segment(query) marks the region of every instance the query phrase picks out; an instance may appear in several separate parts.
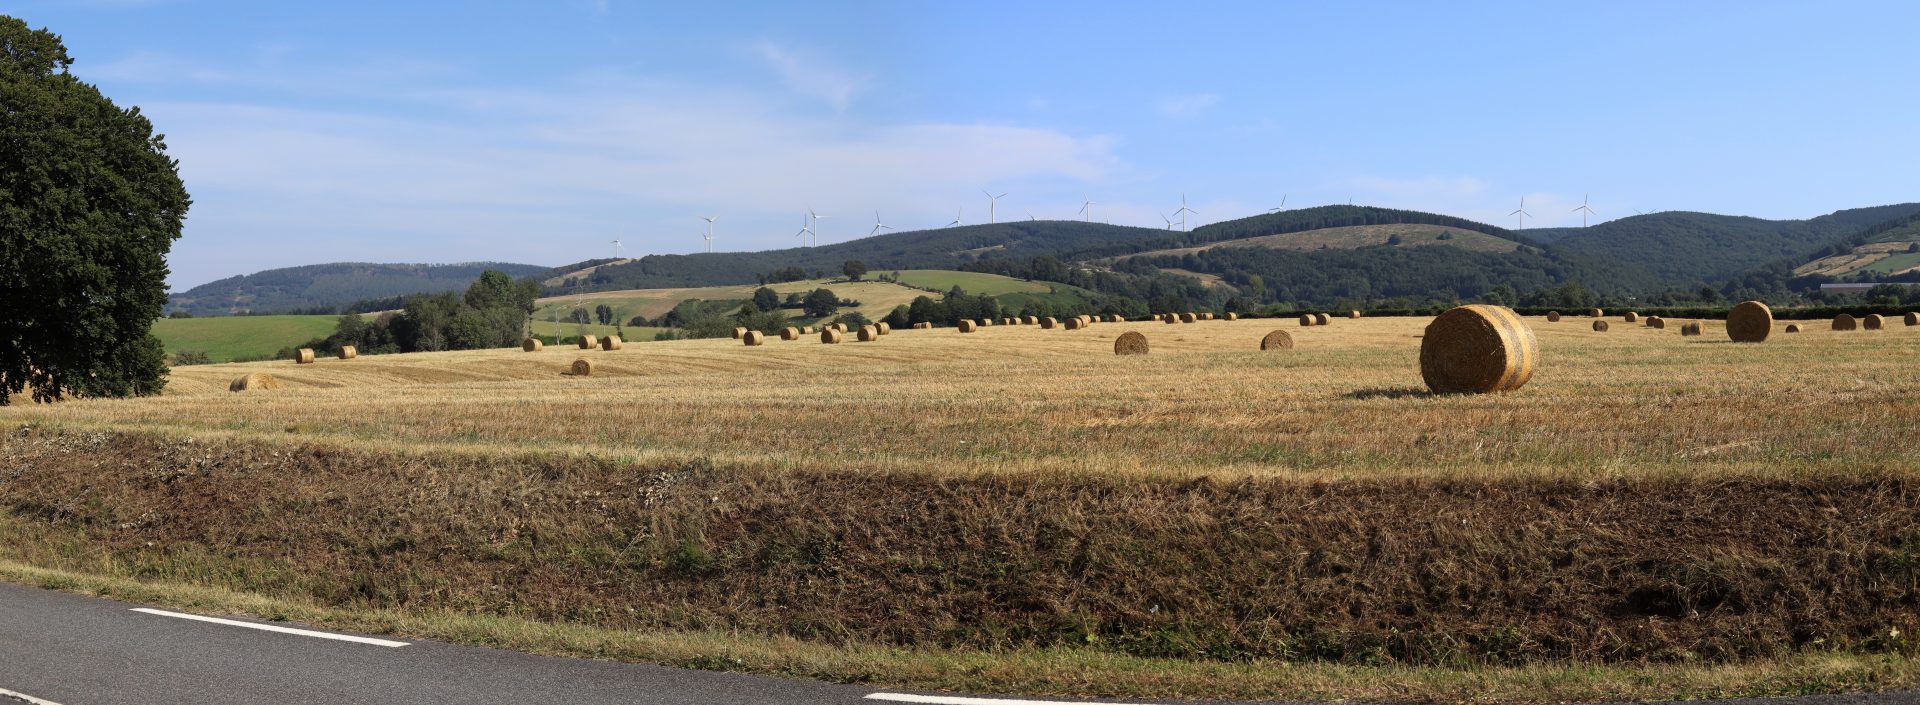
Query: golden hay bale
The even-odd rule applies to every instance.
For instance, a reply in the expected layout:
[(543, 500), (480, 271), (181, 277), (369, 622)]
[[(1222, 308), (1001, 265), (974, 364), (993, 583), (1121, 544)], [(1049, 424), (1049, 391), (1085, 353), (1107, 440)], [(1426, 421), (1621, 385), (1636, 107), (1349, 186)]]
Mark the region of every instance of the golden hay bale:
[(875, 331), (879, 335), (889, 335), (891, 331), (891, 326), (885, 322), (878, 322), (874, 324)]
[(1197, 318), (1196, 314), (1189, 312), (1180, 314), (1180, 321), (1184, 323), (1194, 323)]
[(254, 372), (236, 378), (230, 385), (230, 392), (238, 392), (250, 390), (268, 390), (281, 388), (279, 382), (270, 374), (258, 372)]
[(1290, 335), (1283, 330), (1275, 329), (1261, 339), (1260, 349), (1265, 351), (1292, 349), (1294, 344)]
[(1850, 331), (1857, 329), (1857, 322), (1855, 318), (1849, 314), (1843, 313), (1833, 319), (1832, 324), (1832, 330), (1839, 331)]
[(1647, 319), (1646, 323), (1648, 327), (1656, 329), (1666, 329), (1666, 322), (1663, 317), (1653, 316)]
[(858, 342), (871, 342), (876, 341), (880, 334), (875, 326), (867, 325), (869, 326), (862, 326), (858, 332), (856, 338)]
[(1016, 318), (1012, 317), (1003, 317), (1002, 322), (1003, 325), (1016, 325), (1018, 322)]
[(836, 344), (842, 342), (843, 338), (843, 334), (838, 330), (831, 327), (821, 329), (820, 338), (822, 344)]
[(1059, 325), (1058, 321), (1053, 317), (1042, 317), (1037, 320), (1042, 329), (1052, 329)]
[(1884, 318), (1879, 314), (1869, 314), (1861, 320), (1862, 327), (1866, 330), (1882, 330), (1884, 327)]
[(1590, 310), (1590, 317), (1597, 318), (1604, 317), (1604, 310), (1599, 308), (1594, 308)]
[(296, 364), (311, 364), (315, 362), (316, 358), (313, 350), (308, 348), (301, 348), (296, 351)]
[(1788, 324), (1784, 330), (1787, 333), (1797, 333), (1801, 332), (1801, 326), (1797, 324)]
[(1330, 316), (1325, 313), (1316, 313), (1314, 316), (1314, 325), (1328, 325), (1330, 321)]
[(1232, 312), (1228, 312), (1223, 315), (1223, 320), (1230, 321), (1234, 321), (1239, 318), (1239, 314)]
[(343, 360), (354, 359), (357, 357), (357, 347), (352, 345), (342, 345), (338, 353), (338, 357)]
[(544, 346), (544, 342), (536, 338), (528, 338), (523, 341), (522, 346), (523, 352), (539, 352), (543, 350)]
[(1084, 328), (1086, 325), (1084, 318), (1080, 317), (1075, 317), (1073, 318), (1066, 319), (1064, 326), (1066, 330), (1076, 330)]
[(790, 326), (782, 328), (779, 335), (782, 340), (787, 341), (793, 341), (798, 339), (801, 334), (801, 330)]
[(1609, 324), (1603, 320), (1595, 320), (1592, 325), (1592, 330), (1598, 332), (1606, 332), (1609, 328)]
[(1908, 312), (1904, 314), (1904, 325), (1911, 326), (1920, 325), (1920, 313), (1912, 312)]
[(1550, 311), (1546, 316), (1547, 322), (1558, 322), (1561, 318), (1561, 314), (1556, 311)]
[(913, 329), (923, 330), (932, 328), (932, 324), (929, 322), (921, 322), (912, 324)]
[[(590, 334), (585, 334), (577, 341), (579, 349), (590, 350), (597, 348), (599, 344), (597, 336)], [(739, 337), (737, 334), (735, 337)]]
[(843, 334), (847, 332), (848, 328), (847, 324), (843, 323), (836, 323), (832, 325), (836, 331)]
[(1025, 325), (1033, 325), (1038, 323), (1038, 317), (1030, 315), (1020, 317), (1020, 322)]
[(1177, 324), (1180, 320), (1179, 316), (1175, 314), (1165, 314), (1160, 318), (1164, 323), (1171, 324)]
[(983, 326), (990, 326), (994, 325), (994, 321), (989, 318), (984, 318), (978, 320), (978, 325)]
[(606, 351), (613, 351), (623, 349), (623, 342), (619, 336), (607, 336), (601, 340), (601, 348)]
[(1421, 347), (1420, 360), (1423, 379), (1432, 392), (1442, 394), (1516, 391), (1529, 380), (1538, 357), (1538, 343), (1535, 335), (1519, 316), (1505, 307), (1486, 305), (1468, 305), (1452, 309), (1435, 318), (1425, 329)]
[(1116, 355), (1140, 355), (1149, 353), (1149, 347), (1147, 339), (1143, 334), (1136, 331), (1128, 331), (1117, 337), (1114, 343), (1114, 351)]
[(1301, 314), (1298, 320), (1300, 326), (1305, 327), (1310, 327), (1315, 325), (1315, 318), (1310, 314)]
[(1730, 339), (1737, 342), (1763, 342), (1769, 337), (1773, 326), (1773, 318), (1770, 308), (1764, 303), (1757, 301), (1744, 301), (1731, 309), (1726, 320), (1726, 332)]
[(1351, 310), (1348, 314), (1348, 318), (1353, 319), (1358, 319), (1362, 317), (1362, 313), (1357, 310)]
[(1630, 323), (1639, 321), (1640, 317), (1636, 312), (1629, 311), (1623, 315), (1623, 322), (1627, 322)]
[(571, 366), (570, 373), (575, 376), (591, 376), (593, 369), (593, 363), (587, 359), (581, 358), (574, 361)]
[(1113, 314), (1108, 317), (1109, 322), (1116, 323), (1121, 323), (1126, 322), (1126, 318), (1124, 316), (1117, 314)]
[(748, 330), (742, 337), (743, 344), (747, 346), (763, 346), (766, 338), (763, 332), (756, 330)]
[(959, 321), (958, 328), (959, 332), (964, 333), (969, 333), (977, 331), (978, 326), (975, 321), (968, 319), (963, 319)]
[(748, 329), (744, 327), (735, 327), (732, 331), (732, 338), (737, 339), (743, 338)]
[(1210, 312), (1202, 312), (1199, 316), (1201, 320), (1214, 320), (1214, 314)]
[(1682, 325), (1680, 330), (1681, 336), (1700, 336), (1703, 332), (1703, 327), (1701, 323), (1697, 322), (1689, 322)]

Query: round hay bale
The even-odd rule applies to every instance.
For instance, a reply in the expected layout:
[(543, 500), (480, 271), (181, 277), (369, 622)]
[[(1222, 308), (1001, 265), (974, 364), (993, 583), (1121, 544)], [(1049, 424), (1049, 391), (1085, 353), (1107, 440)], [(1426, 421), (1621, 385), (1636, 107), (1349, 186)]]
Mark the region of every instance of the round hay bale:
[(811, 335), (816, 332), (813, 326), (802, 326), (800, 332), (803, 335)]
[(1076, 330), (1084, 328), (1086, 325), (1084, 318), (1079, 317), (1070, 318), (1065, 320), (1065, 330)]
[(763, 332), (756, 330), (750, 330), (741, 337), (743, 344), (747, 346), (763, 346), (767, 336)]
[(958, 330), (962, 333), (968, 333), (975, 332), (979, 325), (974, 321), (970, 319), (963, 319), (959, 321)]
[(912, 324), (912, 328), (920, 330), (931, 329), (932, 325), (930, 322), (921, 322)]
[(1558, 322), (1561, 318), (1561, 314), (1556, 311), (1550, 311), (1546, 316), (1547, 322)]
[(891, 326), (885, 322), (878, 322), (874, 324), (875, 331), (879, 335), (889, 335), (891, 331)]
[(1223, 315), (1223, 319), (1227, 321), (1233, 321), (1238, 320), (1239, 314), (1232, 312), (1228, 312)]
[(1261, 340), (1260, 347), (1262, 351), (1285, 350), (1292, 349), (1294, 344), (1290, 335), (1283, 330), (1276, 329), (1265, 335)]
[(1017, 325), (1017, 319), (1013, 317), (1003, 317), (1002, 322), (1003, 325)]
[(835, 323), (832, 327), (838, 332), (843, 334), (847, 332), (848, 328), (847, 324), (843, 323)]
[(1787, 333), (1797, 333), (1801, 332), (1801, 326), (1797, 324), (1788, 324), (1784, 330)]
[(1034, 325), (1039, 323), (1038, 317), (1031, 315), (1021, 316), (1021, 323), (1025, 325)]
[(873, 342), (877, 340), (880, 334), (875, 326), (869, 325), (867, 326), (862, 326), (858, 332), (856, 338), (858, 342)]
[(1314, 324), (1322, 326), (1330, 324), (1330, 316), (1325, 313), (1316, 313), (1314, 316)]
[(308, 348), (301, 348), (296, 351), (296, 364), (313, 364), (316, 359), (314, 351)]
[(1910, 326), (1920, 325), (1920, 313), (1912, 312), (1906, 312), (1903, 317), (1905, 325)]
[(1043, 317), (1038, 319), (1039, 324), (1042, 329), (1052, 329), (1059, 325), (1058, 321), (1053, 317)]
[(732, 332), (732, 337), (735, 339), (742, 339), (744, 335), (748, 332), (748, 329), (744, 327), (735, 327)]
[[(586, 350), (596, 349), (599, 345), (598, 336), (591, 334), (584, 334), (577, 342), (579, 349)], [(740, 336), (736, 335), (734, 337), (738, 338)]]
[(1299, 325), (1302, 327), (1310, 327), (1315, 325), (1315, 318), (1310, 314), (1301, 314), (1298, 319)]
[(607, 336), (601, 340), (601, 349), (607, 351), (623, 350), (623, 342), (620, 337), (616, 336)]
[(522, 346), (523, 352), (539, 352), (543, 350), (544, 346), (544, 342), (536, 338), (528, 338), (523, 341)]
[(1171, 324), (1177, 324), (1180, 320), (1179, 316), (1175, 314), (1165, 314), (1160, 318), (1164, 323)]
[(1435, 318), (1425, 329), (1420, 356), (1422, 377), (1430, 390), (1439, 394), (1506, 392), (1518, 389), (1529, 380), (1538, 357), (1538, 344), (1535, 335), (1519, 316), (1505, 307), (1486, 305), (1468, 305), (1452, 309)]
[(1597, 318), (1604, 317), (1604, 310), (1599, 308), (1594, 308), (1590, 310), (1590, 317)]
[(1097, 321), (1092, 315), (1083, 314), (1077, 317), (1080, 318), (1083, 324), (1083, 327), (1090, 326)]
[(1180, 314), (1179, 320), (1184, 323), (1191, 323), (1198, 319), (1195, 313), (1189, 312)]
[(1729, 338), (1737, 342), (1763, 342), (1769, 337), (1773, 326), (1773, 318), (1770, 308), (1764, 303), (1757, 301), (1745, 301), (1731, 308), (1726, 320), (1726, 331)]
[(1117, 314), (1113, 314), (1108, 317), (1108, 321), (1114, 323), (1122, 323), (1127, 321), (1124, 316)]
[(979, 326), (990, 326), (994, 325), (993, 319), (989, 318), (983, 318), (978, 321)]
[(1857, 321), (1852, 315), (1843, 313), (1835, 317), (1832, 322), (1832, 330), (1839, 331), (1849, 331), (1857, 329)]
[(571, 366), (570, 370), (570, 374), (574, 376), (591, 376), (593, 369), (593, 363), (589, 360), (582, 358), (574, 361)]
[(1210, 312), (1204, 312), (1200, 314), (1200, 320), (1214, 320), (1214, 314)]
[(1603, 320), (1595, 320), (1592, 325), (1592, 330), (1596, 332), (1605, 332), (1609, 330), (1609, 324)]
[(1629, 311), (1623, 315), (1623, 321), (1628, 323), (1637, 322), (1640, 320), (1640, 316), (1635, 312)]
[(1147, 339), (1142, 333), (1135, 331), (1128, 331), (1117, 337), (1114, 343), (1114, 351), (1116, 355), (1142, 355), (1149, 353), (1149, 347)]
[(339, 359), (346, 360), (357, 358), (357, 347), (352, 345), (342, 345), (338, 353)]
[(820, 339), (823, 344), (837, 344), (842, 342), (843, 338), (843, 334), (835, 328), (823, 328), (820, 334)]
[(1358, 319), (1362, 317), (1361, 311), (1355, 310), (1351, 310), (1348, 314), (1348, 318), (1353, 319)]
[(782, 340), (787, 341), (793, 341), (798, 339), (801, 334), (800, 330), (790, 326), (782, 328), (779, 335)]
[(1880, 330), (1884, 329), (1884, 318), (1879, 314), (1870, 314), (1861, 319), (1862, 328), (1866, 330)]
[(1654, 316), (1647, 319), (1647, 326), (1656, 329), (1666, 329), (1666, 321), (1660, 317)]
[(1703, 327), (1701, 323), (1697, 322), (1689, 322), (1682, 325), (1680, 331), (1681, 335), (1686, 337), (1703, 335)]
[(233, 380), (230, 386), (230, 392), (238, 392), (252, 390), (268, 390), (280, 388), (280, 383), (269, 373), (255, 372), (243, 375)]

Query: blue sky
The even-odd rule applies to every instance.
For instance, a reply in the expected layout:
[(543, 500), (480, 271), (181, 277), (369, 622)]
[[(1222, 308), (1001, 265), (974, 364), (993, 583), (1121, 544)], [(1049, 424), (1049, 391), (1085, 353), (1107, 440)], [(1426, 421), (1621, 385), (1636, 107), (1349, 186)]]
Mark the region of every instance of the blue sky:
[(1601, 219), (1671, 208), (1793, 219), (1858, 206), (1919, 200), (1920, 53), (1909, 48), (1920, 5), (1911, 2), (1305, 3), (878, 3), (382, 2), (276, 3), (173, 0), (0, 1), (0, 11), (64, 35), (79, 74), (122, 105), (139, 105), (166, 135), (196, 201), (171, 260), (176, 288), (271, 267), (332, 261), (510, 261), (556, 265), (609, 254), (617, 237), (631, 254), (702, 251), (703, 215), (716, 215), (716, 250), (790, 247), (807, 207), (820, 211), (822, 243), (866, 236), (879, 216), (900, 230), (987, 219), (986, 189), (1004, 193), (999, 218), (1073, 218), (1085, 197), (1099, 220), (1160, 228), (1185, 191), (1200, 224), (1291, 206), (1346, 202), (1437, 211), (1504, 225), (1523, 195), (1537, 225), (1578, 225), (1574, 209), (1588, 192)]

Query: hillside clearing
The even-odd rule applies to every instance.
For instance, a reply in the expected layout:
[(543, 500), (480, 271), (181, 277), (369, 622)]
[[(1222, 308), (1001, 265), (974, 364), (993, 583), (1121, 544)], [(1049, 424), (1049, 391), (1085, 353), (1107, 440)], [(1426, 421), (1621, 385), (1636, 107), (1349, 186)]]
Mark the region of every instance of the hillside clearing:
[[(945, 292), (957, 284), (969, 293), (1001, 295), (1027, 294), (1045, 296), (1055, 289), (1079, 291), (1073, 287), (1024, 281), (994, 274), (939, 270), (901, 270), (899, 274), (905, 286), (869, 278), (856, 282), (843, 279), (818, 279), (764, 285), (783, 298), (790, 294), (804, 295), (818, 288), (829, 289), (842, 299), (860, 301), (860, 306), (843, 308), (838, 313), (856, 312), (876, 320), (921, 295), (939, 299), (941, 294), (915, 287)], [(656, 320), (686, 300), (721, 301), (747, 301), (761, 285), (739, 285), (710, 287), (624, 290), (542, 298), (537, 302), (536, 321), (551, 321), (557, 316), (562, 321), (557, 330), (570, 331), (564, 319), (575, 308), (583, 308), (591, 314), (598, 305), (610, 305), (623, 323), (638, 315)], [(799, 319), (800, 310), (790, 310)]]
[(1160, 250), (1137, 253), (1116, 259), (1135, 257), (1179, 256), (1222, 247), (1254, 247), (1302, 251), (1325, 249), (1352, 249), (1387, 245), (1392, 238), (1399, 237), (1398, 247), (1449, 246), (1473, 251), (1498, 253), (1511, 252), (1519, 248), (1519, 243), (1467, 229), (1444, 226), (1409, 224), (1374, 225), (1339, 227), (1230, 240), (1192, 247)]
[(215, 362), (228, 362), (238, 359), (257, 359), (270, 358), (281, 349), (296, 346), (334, 333), (338, 316), (286, 316), (234, 316), (179, 318), (163, 318), (156, 321), (152, 329), (170, 355), (186, 351), (203, 351)]

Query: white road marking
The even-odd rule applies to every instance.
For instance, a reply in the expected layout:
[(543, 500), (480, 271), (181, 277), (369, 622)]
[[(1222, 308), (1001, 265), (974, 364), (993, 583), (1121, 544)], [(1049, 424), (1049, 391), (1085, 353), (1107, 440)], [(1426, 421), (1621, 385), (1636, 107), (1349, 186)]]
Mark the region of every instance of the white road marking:
[(330, 633), (227, 619), (173, 612), (148, 608), (132, 608), (131, 611), (149, 614), (273, 632), (387, 647), (402, 647), (410, 644), (405, 642)]
[(896, 693), (873, 693), (865, 696), (866, 699), (913, 703), (921, 703), (933, 705), (1087, 705), (1086, 703), (1074, 701), (1052, 701), (1009, 699), (936, 696)]
[(4, 688), (0, 688), (0, 698), (11, 698), (20, 700), (28, 703), (31, 705), (61, 705), (52, 701), (38, 698), (15, 691), (9, 690)]

